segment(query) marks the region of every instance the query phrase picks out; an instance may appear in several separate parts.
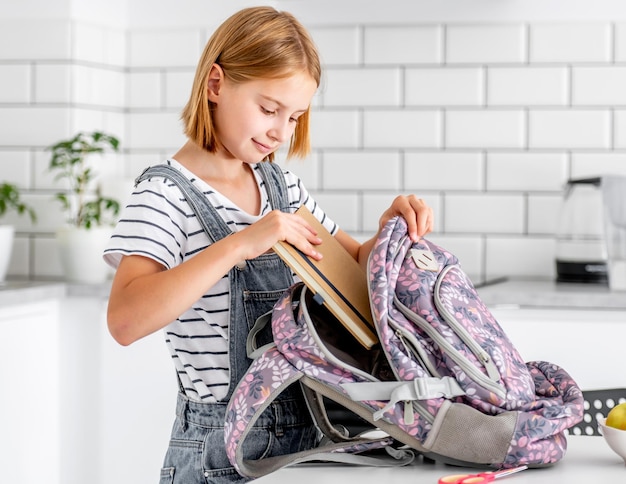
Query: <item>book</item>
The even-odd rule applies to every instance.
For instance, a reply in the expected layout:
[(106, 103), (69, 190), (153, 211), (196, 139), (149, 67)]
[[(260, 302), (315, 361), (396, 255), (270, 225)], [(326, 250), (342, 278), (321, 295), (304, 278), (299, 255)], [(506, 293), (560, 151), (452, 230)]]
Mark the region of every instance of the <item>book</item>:
[(295, 213), (305, 219), (317, 233), (322, 243), (315, 248), (324, 256), (318, 261), (307, 256), (289, 243), (281, 241), (274, 245), (273, 249), (315, 295), (315, 299), (322, 303), (364, 347), (369, 349), (378, 342), (375, 330), (370, 306), (366, 272), (359, 264), (312, 214), (306, 207), (301, 206)]

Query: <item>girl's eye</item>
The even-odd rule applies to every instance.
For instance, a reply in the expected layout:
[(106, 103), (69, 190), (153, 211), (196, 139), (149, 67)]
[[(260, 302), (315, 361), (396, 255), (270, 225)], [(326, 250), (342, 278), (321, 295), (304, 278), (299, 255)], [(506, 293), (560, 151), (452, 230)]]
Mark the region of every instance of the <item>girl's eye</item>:
[(268, 115), (272, 115), (276, 114), (276, 111), (270, 110), (267, 109), (262, 106), (261, 105), (261, 110), (264, 114)]

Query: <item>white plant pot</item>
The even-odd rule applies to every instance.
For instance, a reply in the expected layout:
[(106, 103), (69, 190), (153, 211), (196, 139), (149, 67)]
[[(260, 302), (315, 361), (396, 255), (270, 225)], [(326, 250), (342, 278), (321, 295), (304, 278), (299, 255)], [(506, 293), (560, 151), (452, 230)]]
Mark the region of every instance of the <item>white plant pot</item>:
[(88, 229), (69, 226), (63, 226), (57, 230), (57, 240), (60, 258), (65, 278), (68, 282), (96, 284), (105, 282), (112, 272), (102, 258), (103, 252), (112, 232), (111, 227), (95, 227)]
[(11, 258), (14, 238), (14, 226), (10, 225), (0, 225), (0, 282), (5, 281)]

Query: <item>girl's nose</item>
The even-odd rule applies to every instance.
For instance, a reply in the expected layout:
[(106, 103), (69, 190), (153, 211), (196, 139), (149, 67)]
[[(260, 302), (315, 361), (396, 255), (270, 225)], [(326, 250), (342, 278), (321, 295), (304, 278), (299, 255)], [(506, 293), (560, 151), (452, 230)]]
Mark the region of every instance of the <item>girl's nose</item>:
[(276, 119), (268, 134), (273, 139), (280, 143), (282, 143), (288, 139), (291, 135), (293, 129), (289, 120)]

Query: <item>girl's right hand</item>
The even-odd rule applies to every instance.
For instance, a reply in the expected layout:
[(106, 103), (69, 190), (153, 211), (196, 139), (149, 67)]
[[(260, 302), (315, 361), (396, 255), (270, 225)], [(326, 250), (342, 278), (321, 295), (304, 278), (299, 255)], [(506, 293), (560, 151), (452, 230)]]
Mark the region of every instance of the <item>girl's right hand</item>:
[(242, 243), (244, 259), (252, 259), (268, 251), (279, 241), (286, 241), (308, 256), (318, 260), (322, 258), (321, 254), (314, 247), (322, 242), (314, 230), (303, 218), (296, 214), (285, 213), (274, 209), (258, 221), (245, 229), (236, 233), (231, 237), (244, 237), (246, 242)]
[(118, 267), (112, 286), (108, 308), (108, 323), (110, 332), (120, 344), (127, 345), (164, 327), (179, 316), (204, 294), (236, 264), (242, 260), (251, 259), (265, 253), (280, 240), (287, 241), (307, 255), (319, 260), (321, 256), (314, 247), (322, 242), (312, 228), (298, 215), (273, 211), (247, 228), (222, 239), (175, 267), (167, 269), (154, 260), (137, 255), (125, 256)]

